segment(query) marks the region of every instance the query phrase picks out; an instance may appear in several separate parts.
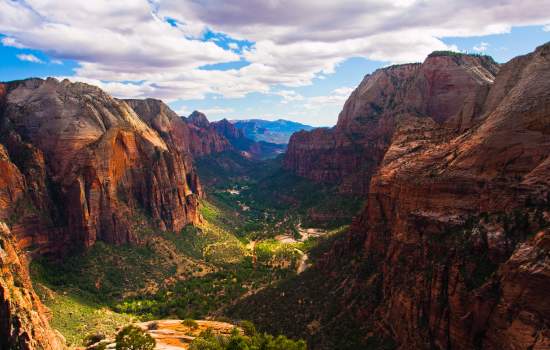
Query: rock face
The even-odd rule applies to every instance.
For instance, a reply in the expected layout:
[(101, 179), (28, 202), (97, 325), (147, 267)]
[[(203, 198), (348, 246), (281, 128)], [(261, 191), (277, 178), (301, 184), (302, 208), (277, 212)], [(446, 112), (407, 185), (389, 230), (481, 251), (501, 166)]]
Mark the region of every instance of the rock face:
[(191, 143), (194, 145), (191, 150), (194, 156), (199, 157), (222, 152), (228, 151), (233, 149), (233, 147), (228, 139), (218, 132), (215, 127), (211, 124), (203, 113), (195, 111), (186, 120), (188, 126), (191, 131)]
[(277, 144), (261, 141), (256, 142), (246, 136), (242, 130), (237, 128), (234, 124), (225, 119), (220, 121), (211, 123), (219, 134), (223, 135), (231, 144), (238, 151), (247, 158), (258, 159), (262, 159), (273, 158), (281, 154), (283, 154), (286, 148), (284, 145)]
[(0, 156), (1, 165), (12, 175), (3, 172), (0, 191), (0, 219), (7, 220), (21, 247), (40, 251), (61, 250), (90, 246), (97, 240), (118, 244), (137, 241), (137, 224), (146, 213), (152, 220), (150, 224), (161, 229), (179, 230), (187, 224), (200, 220), (197, 210), (200, 185), (191, 164), (189, 155), (169, 146), (158, 133), (141, 120), (127, 103), (114, 99), (96, 87), (67, 81), (31, 79), (3, 85), (1, 124), (3, 149)]
[(463, 130), (472, 124), (474, 116), (478, 115), (483, 100), (499, 69), (497, 64), (488, 57), (434, 53), (421, 64), (406, 64), (380, 69), (367, 76), (347, 100), (334, 128), (298, 132), (291, 137), (284, 163), (285, 167), (300, 175), (313, 180), (339, 184), (343, 192), (367, 193), (371, 176), (376, 170), (389, 146), (397, 124), (402, 118), (412, 117), (429, 118), (450, 128)]
[[(247, 303), (263, 298), (270, 301), (268, 308), (281, 308), (295, 315), (314, 314), (312, 319), (296, 319), (294, 326), (321, 348), (331, 348), (319, 340), (346, 317), (359, 329), (363, 344), (390, 344), (397, 349), (546, 349), (550, 347), (550, 306), (547, 296), (550, 285), (550, 43), (531, 54), (514, 59), (502, 66), (496, 76), (488, 75), (496, 70), (488, 59), (486, 70), (477, 57), (431, 55), (422, 65), (406, 65), (378, 71), (362, 83), (346, 104), (335, 129), (297, 134), (288, 165), (320, 180), (331, 174), (349, 174), (350, 168), (339, 169), (336, 159), (331, 165), (333, 172), (315, 171), (329, 166), (309, 163), (302, 168), (292, 163), (307, 156), (308, 146), (320, 162), (346, 148), (340, 128), (350, 128), (376, 133), (379, 137), (361, 136), (380, 159), (369, 185), (366, 209), (354, 223), (350, 233), (324, 256), (310, 275), (323, 283), (316, 290), (327, 289), (323, 296), (305, 297), (290, 286), (288, 290), (257, 295)], [(370, 106), (369, 94), (408, 102), (402, 107), (394, 106), (403, 113), (384, 116), (390, 123), (376, 117), (370, 128), (360, 129), (358, 114), (369, 116), (379, 108)], [(318, 300), (330, 301), (327, 310), (340, 310), (329, 317), (309, 309), (322, 303)], [(451, 78), (437, 67), (450, 67), (463, 73), (461, 78)], [(456, 66), (456, 62), (472, 62), (468, 71)], [(301, 142), (305, 140), (323, 139), (312, 146)], [(254, 308), (258, 318), (270, 311)], [(428, 83), (429, 89), (411, 89)], [(408, 107), (413, 101), (418, 114)], [(381, 82), (370, 86), (376, 76)], [(318, 156), (322, 145), (323, 157)]]
[(502, 68), (488, 91), (478, 91), (476, 114), (462, 112), (449, 121), (457, 132), (450, 134), (438, 120), (410, 117), (401, 121), (379, 169), (370, 185), (368, 206), (356, 229), (366, 234), (365, 255), (377, 260), (384, 298), (377, 309), (378, 315), (392, 328), (388, 333), (402, 344), (430, 345), (435, 348), (472, 349), (515, 349), (544, 348), (550, 345), (548, 302), (543, 300), (543, 291), (550, 286), (549, 247), (550, 232), (548, 228), (550, 177), (548, 172), (550, 163), (550, 45), (545, 45), (532, 54), (514, 59)]
[(29, 276), (25, 255), (16, 246), (16, 241), (6, 224), (0, 221), (0, 349), (11, 349), (32, 350), (37, 349), (52, 350), (65, 349), (64, 342), (61, 336), (50, 327), (46, 317), (47, 311), (33, 290)]
[(246, 137), (258, 142), (263, 141), (276, 144), (284, 145), (288, 144), (290, 138), (293, 133), (304, 130), (308, 131), (314, 129), (314, 127), (292, 121), (280, 119), (274, 121), (258, 119), (249, 119), (247, 120), (232, 120), (231, 122), (235, 127), (243, 132)]
[(160, 100), (152, 99), (146, 99), (144, 100), (125, 100), (147, 124), (159, 133), (166, 143), (175, 148), (180, 152), (189, 154), (195, 157), (200, 157), (212, 154), (223, 152), (231, 149), (231, 144), (212, 127), (204, 114), (196, 111), (191, 114), (188, 118), (183, 118), (179, 116)]
[(189, 129), (190, 135), (188, 138), (191, 142), (190, 151), (196, 157), (201, 157), (213, 154), (230, 151), (238, 152), (244, 157), (257, 160), (260, 159), (272, 158), (284, 152), (285, 147), (282, 145), (278, 145), (265, 142), (257, 142), (252, 140), (245, 136), (243, 132), (225, 119), (215, 122), (209, 122), (206, 116), (202, 112), (194, 111), (185, 121)]

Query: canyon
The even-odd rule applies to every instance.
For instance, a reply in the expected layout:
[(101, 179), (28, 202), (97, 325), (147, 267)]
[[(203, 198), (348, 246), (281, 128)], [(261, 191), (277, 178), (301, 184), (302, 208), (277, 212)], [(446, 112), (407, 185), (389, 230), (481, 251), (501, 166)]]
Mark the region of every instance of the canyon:
[[(545, 349), (550, 347), (550, 304), (547, 299), (550, 280), (550, 43), (501, 65), (487, 56), (435, 51), (423, 62), (386, 67), (367, 75), (347, 100), (335, 127), (294, 132), (283, 158), (264, 162), (283, 153), (284, 146), (249, 139), (244, 132), (226, 119), (212, 123), (199, 111), (181, 118), (159, 99), (117, 100), (95, 86), (52, 79), (30, 79), (0, 84), (0, 294), (1, 348), (36, 349), (64, 349), (62, 337), (48, 324), (48, 312), (33, 289), (27, 259), (62, 259), (104, 244), (115, 247), (149, 245), (145, 235), (190, 235), (195, 228), (201, 238), (217, 219), (216, 240), (206, 250), (228, 245), (234, 255), (242, 254), (243, 266), (256, 273), (263, 246), (279, 244), (268, 238), (262, 243), (253, 225), (269, 222), (278, 231), (295, 219), (300, 229), (304, 218), (340, 215), (338, 208), (292, 207), (289, 211), (269, 211), (268, 205), (288, 207), (310, 195), (317, 204), (346, 204), (350, 194), (367, 200), (349, 226), (318, 238), (321, 243), (306, 254), (291, 244), (283, 253), (293, 258), (280, 261), (266, 254), (267, 267), (288, 267), (298, 260), (300, 273), (255, 287), (218, 309), (234, 319), (251, 319), (264, 331), (307, 339), (311, 349)], [(211, 198), (227, 200), (220, 207), (235, 207), (232, 218), (221, 217)], [(305, 252), (305, 239), (293, 239), (294, 225), (284, 235)], [(237, 223), (244, 224), (226, 242), (220, 239)], [(157, 298), (170, 302), (177, 297), (171, 290)], [(241, 240), (251, 238), (251, 254), (244, 252)], [(222, 271), (221, 265), (208, 265), (205, 270)], [(213, 181), (205, 175), (233, 180)], [(219, 256), (209, 255), (203, 266)], [(321, 195), (314, 190), (330, 188)]]
[[(339, 336), (354, 339), (368, 348), (432, 349), (544, 349), (550, 346), (547, 293), (549, 280), (550, 158), (550, 85), (550, 43), (527, 55), (518, 57), (503, 65), (497, 65), (489, 57), (441, 52), (432, 53), (422, 64), (387, 67), (367, 76), (346, 102), (335, 128), (296, 133), (291, 139), (285, 159), (285, 166), (298, 174), (320, 182), (334, 182), (341, 190), (365, 193), (368, 205), (353, 222), (349, 235), (335, 242), (311, 271), (280, 287), (251, 297), (233, 310), (237, 317), (249, 317), (273, 332), (282, 331), (281, 326), (266, 321), (277, 312), (295, 315), (294, 324), (285, 328), (293, 335), (309, 334), (308, 339), (315, 348), (356, 348), (333, 340)], [(325, 293), (314, 293), (306, 290), (313, 285)], [(317, 308), (331, 310), (323, 314)]]

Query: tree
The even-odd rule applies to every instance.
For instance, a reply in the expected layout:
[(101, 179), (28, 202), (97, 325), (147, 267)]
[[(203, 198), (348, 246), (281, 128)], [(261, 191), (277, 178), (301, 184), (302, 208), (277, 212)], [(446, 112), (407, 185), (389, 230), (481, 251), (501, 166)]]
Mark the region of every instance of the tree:
[(156, 342), (154, 338), (150, 335), (145, 332), (140, 328), (134, 325), (130, 325), (125, 327), (117, 334), (116, 339), (116, 350), (152, 350), (156, 347)]

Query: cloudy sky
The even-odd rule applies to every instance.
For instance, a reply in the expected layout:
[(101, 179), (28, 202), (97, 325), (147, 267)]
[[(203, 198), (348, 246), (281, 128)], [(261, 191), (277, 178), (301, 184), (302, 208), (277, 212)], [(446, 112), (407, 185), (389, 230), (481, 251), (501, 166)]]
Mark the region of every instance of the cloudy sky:
[(489, 54), (500, 62), (531, 51), (537, 46), (550, 40), (550, 1), (546, 0), (310, 0), (134, 0), (118, 1), (0, 0), (0, 82), (35, 76), (65, 77), (98, 85), (116, 96), (137, 98), (152, 97), (163, 99), (183, 116), (196, 109), (206, 112), (210, 119), (283, 118), (315, 125), (333, 126), (345, 99), (366, 74), (389, 64), (422, 61), (431, 51), (444, 49)]

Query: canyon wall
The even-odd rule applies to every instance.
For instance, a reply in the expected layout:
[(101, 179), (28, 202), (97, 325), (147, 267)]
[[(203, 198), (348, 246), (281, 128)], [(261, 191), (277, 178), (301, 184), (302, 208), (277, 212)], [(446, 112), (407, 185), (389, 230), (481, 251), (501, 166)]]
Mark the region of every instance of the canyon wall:
[[(452, 123), (460, 132), (450, 133), (442, 129), (440, 121), (416, 117), (403, 118), (397, 126), (390, 146), (370, 185), (367, 209), (354, 228), (355, 232), (365, 235), (365, 254), (378, 268), (372, 275), (379, 279), (383, 298), (375, 310), (382, 330), (398, 341), (402, 347), (449, 349), (541, 349), (550, 346), (549, 304), (545, 297), (550, 283), (549, 253), (550, 233), (548, 226), (550, 219), (550, 45), (545, 45), (532, 54), (515, 59), (503, 66), (488, 92), (480, 91), (478, 115), (460, 115), (461, 121)], [(462, 132), (463, 127), (477, 118), (478, 122)]]
[[(337, 348), (458, 349), (546, 349), (550, 347), (550, 304), (547, 297), (550, 279), (550, 43), (530, 54), (516, 58), (497, 69), (490, 59), (445, 53), (434, 53), (421, 65), (407, 65), (387, 68), (367, 77), (347, 102), (335, 128), (296, 134), (291, 143), (286, 164), (300, 174), (321, 181), (350, 180), (358, 169), (348, 164), (340, 168), (339, 151), (359, 162), (365, 149), (374, 150), (374, 156), (362, 159), (373, 166), (362, 173), (371, 179), (365, 191), (362, 183), (344, 189), (367, 192), (367, 206), (346, 234), (321, 256), (313, 268), (285, 285), (261, 292), (241, 302), (233, 309), (236, 315), (253, 319), (270, 331), (286, 331), (291, 335), (307, 337), (311, 345), (321, 349)], [(348, 139), (342, 139), (350, 129), (362, 133), (356, 138), (364, 141), (356, 155), (346, 153)], [(273, 316), (278, 309), (295, 321), (283, 329), (267, 320), (266, 315)], [(385, 114), (385, 108), (374, 107), (369, 103), (391, 96), (401, 104), (393, 107), (394, 114)], [(363, 130), (357, 115), (367, 116), (370, 127)]]
[(154, 99), (146, 99), (144, 100), (125, 100), (135, 111), (139, 117), (145, 121), (150, 127), (157, 131), (167, 144), (175, 148), (180, 152), (187, 153), (195, 157), (199, 157), (222, 152), (232, 149), (230, 142), (213, 128), (207, 120), (205, 115), (196, 111), (191, 114), (188, 118), (180, 117), (161, 101)]
[(139, 241), (137, 231), (144, 222), (162, 230), (179, 230), (187, 224), (199, 221), (197, 198), (201, 195), (200, 185), (188, 154), (163, 140), (158, 133), (141, 120), (127, 103), (112, 98), (98, 88), (85, 84), (66, 81), (30, 79), (3, 85), (1, 117), (2, 139), (2, 161), (8, 172), (1, 174), (5, 180), (0, 184), (1, 202), (0, 219), (7, 221), (17, 239), (19, 247), (41, 253), (71, 250), (88, 247), (98, 240), (116, 244)]
[(421, 64), (406, 64), (380, 69), (365, 77), (346, 102), (335, 127), (295, 133), (290, 140), (284, 162), (285, 167), (299, 175), (313, 180), (337, 184), (343, 192), (367, 194), (371, 176), (378, 167), (391, 142), (397, 123), (404, 118), (410, 117), (429, 118), (450, 129), (464, 130), (473, 123), (473, 118), (479, 114), (483, 99), (492, 83), (499, 67), (490, 57), (439, 53), (435, 52)]
[(186, 124), (163, 104), (154, 100), (131, 104), (115, 99), (93, 85), (50, 79), (31, 79), (0, 84), (0, 277), (0, 349), (62, 349), (64, 342), (48, 325), (47, 312), (34, 292), (28, 275), (27, 254), (63, 256), (89, 247), (99, 240), (113, 244), (140, 243), (140, 231), (146, 228), (178, 231), (186, 225), (199, 222), (198, 200), (203, 194), (200, 182), (192, 164), (193, 140), (198, 136), (189, 131)]
[(38, 349), (49, 350), (65, 349), (63, 337), (49, 326), (47, 318), (48, 311), (42, 304), (33, 289), (28, 273), (28, 268), (25, 254), (17, 248), (16, 240), (5, 223), (0, 221), (0, 349), (9, 349), (32, 350)]

